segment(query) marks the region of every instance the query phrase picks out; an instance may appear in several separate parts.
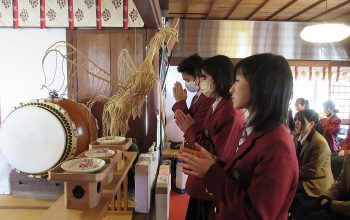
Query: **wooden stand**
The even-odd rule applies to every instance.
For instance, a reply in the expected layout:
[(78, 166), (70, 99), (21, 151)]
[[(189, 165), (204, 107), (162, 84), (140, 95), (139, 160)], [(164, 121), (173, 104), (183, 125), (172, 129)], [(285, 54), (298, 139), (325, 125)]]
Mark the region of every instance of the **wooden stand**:
[[(68, 209), (78, 209), (82, 210), (89, 209), (97, 207), (100, 203), (102, 196), (102, 181), (107, 178), (108, 174), (112, 172), (113, 168), (117, 161), (121, 159), (121, 154), (117, 152), (111, 157), (104, 159), (106, 163), (101, 169), (93, 173), (72, 173), (64, 171), (59, 164), (49, 172), (49, 180), (56, 180), (65, 181), (64, 207)], [(85, 152), (78, 156), (79, 157), (85, 157)]]
[[(127, 174), (131, 167), (138, 153), (134, 152), (125, 152), (125, 164), (123, 168), (124, 169), (119, 170), (115, 168), (113, 171), (114, 174), (113, 179), (110, 184), (103, 186), (103, 194), (110, 198), (111, 199), (110, 210), (108, 214), (117, 214), (115, 215), (124, 214), (130, 214), (133, 212), (129, 210), (128, 209), (128, 179)], [(122, 192), (121, 185), (123, 185), (123, 195)], [(123, 211), (122, 208), (122, 197), (123, 199)]]

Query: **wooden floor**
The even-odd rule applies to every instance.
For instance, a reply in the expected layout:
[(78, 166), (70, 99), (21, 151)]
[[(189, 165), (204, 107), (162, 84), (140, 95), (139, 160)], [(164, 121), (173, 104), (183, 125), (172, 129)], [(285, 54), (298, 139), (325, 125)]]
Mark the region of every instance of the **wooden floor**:
[[(53, 200), (43, 200), (23, 198), (14, 198), (10, 195), (0, 195), (0, 220), (24, 220), (22, 219), (30, 220), (35, 220), (39, 218), (54, 202)], [(110, 216), (108, 215), (102, 219), (105, 220), (111, 220), (115, 219), (122, 220), (131, 220), (133, 215), (112, 215)], [(49, 220), (56, 220), (54, 216)]]

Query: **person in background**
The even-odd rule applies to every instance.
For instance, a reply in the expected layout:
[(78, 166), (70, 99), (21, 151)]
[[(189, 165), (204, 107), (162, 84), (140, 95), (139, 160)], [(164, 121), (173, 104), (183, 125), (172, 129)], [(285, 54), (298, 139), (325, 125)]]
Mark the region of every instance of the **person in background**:
[(324, 127), (325, 133), (324, 135), (327, 141), (329, 146), (332, 153), (337, 153), (339, 149), (337, 138), (338, 132), (339, 134), (340, 128), (341, 120), (336, 114), (339, 110), (335, 109), (335, 105), (333, 101), (329, 100), (324, 103), (323, 104), (324, 111), (320, 116), (320, 121), (323, 127)]
[(288, 109), (288, 113), (287, 118), (285, 124), (286, 122), (286, 125), (289, 129), (291, 134), (294, 134), (295, 128), (295, 123), (293, 117), (292, 111), (289, 107)]
[(350, 124), (349, 127), (347, 131), (347, 135), (345, 139), (342, 143), (340, 149), (338, 153), (339, 156), (343, 156), (349, 154), (350, 146)]
[[(289, 131), (284, 124), (286, 119), (293, 88), (293, 80), (291, 71), (287, 61), (284, 57), (272, 54), (258, 54), (243, 59), (235, 66), (236, 80), (231, 89), (233, 104), (235, 109), (245, 109), (249, 114), (246, 119), (243, 133), (236, 143), (229, 145), (235, 152), (223, 163), (202, 147), (196, 143), (196, 150), (183, 148), (178, 157), (183, 160), (181, 164), (186, 174), (198, 176), (206, 188), (206, 194), (213, 198), (214, 204), (211, 208), (209, 219), (227, 220), (232, 219), (246, 220), (251, 219), (274, 220), (287, 219), (289, 209), (296, 191), (298, 180), (298, 164), (293, 141)], [(225, 138), (230, 138), (228, 132)]]
[(350, 219), (350, 156), (346, 156), (344, 161), (342, 170), (337, 180), (325, 194), (312, 200), (302, 203), (296, 211), (295, 220), (346, 220)]
[(301, 125), (301, 131), (296, 143), (295, 142), (297, 156), (299, 165), (299, 181), (296, 195), (290, 210), (293, 217), (299, 205), (303, 202), (319, 196), (328, 189), (329, 189), (333, 182), (333, 177), (331, 169), (331, 154), (326, 140), (322, 135), (323, 129), (321, 125), (319, 125), (319, 116), (314, 110), (308, 109), (300, 110), (296, 115), (296, 122)]
[(298, 98), (297, 100), (296, 98), (295, 104), (295, 108), (298, 113), (301, 110), (308, 109), (309, 107), (309, 101), (303, 98)]
[[(202, 65), (202, 76), (200, 79), (200, 88), (202, 93), (208, 97), (215, 98), (215, 102), (211, 105), (207, 114), (203, 121), (203, 128), (201, 132), (197, 133), (193, 126), (193, 120), (190, 115), (186, 115), (181, 111), (176, 111), (175, 114), (176, 121), (181, 129), (185, 132), (184, 136), (189, 148), (194, 148), (194, 142), (199, 143), (214, 155), (222, 161), (226, 161), (229, 156), (233, 154), (234, 149), (232, 147), (235, 141), (239, 139), (242, 131), (244, 118), (242, 110), (234, 110), (229, 89), (233, 83), (234, 74), (233, 73), (234, 66), (228, 56), (218, 55), (205, 59)], [(211, 197), (206, 194), (205, 189), (201, 184), (198, 177), (189, 174), (186, 184), (186, 191), (191, 196), (189, 202), (186, 217), (186, 219), (207, 219), (209, 214), (210, 208), (212, 206)], [(226, 138), (229, 133), (231, 138)]]
[[(201, 67), (203, 60), (198, 54), (194, 54), (181, 61), (177, 69), (181, 73), (182, 77), (185, 82), (186, 89), (183, 89), (182, 85), (179, 81), (175, 83), (173, 89), (173, 94), (176, 102), (171, 109), (175, 112), (181, 110), (184, 114), (189, 115), (193, 118), (194, 122), (192, 127), (195, 133), (202, 129), (202, 124), (207, 113), (211, 105), (215, 99), (207, 96), (202, 93), (199, 88), (199, 80), (201, 76)], [(197, 93), (193, 98), (191, 104), (189, 109), (186, 103), (187, 95), (187, 91)]]

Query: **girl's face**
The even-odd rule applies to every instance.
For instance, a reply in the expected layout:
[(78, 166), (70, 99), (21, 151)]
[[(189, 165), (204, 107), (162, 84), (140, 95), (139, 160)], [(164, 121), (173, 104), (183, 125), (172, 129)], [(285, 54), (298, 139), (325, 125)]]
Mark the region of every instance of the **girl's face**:
[(194, 77), (191, 75), (185, 72), (180, 73), (182, 74), (182, 77), (185, 82), (192, 82), (194, 81), (196, 86), (200, 85), (199, 84), (199, 77)]
[(309, 132), (310, 132), (313, 127), (314, 127), (314, 123), (313, 121), (309, 122), (306, 118), (302, 118), (304, 119), (300, 119), (305, 121), (304, 122), (305, 126), (303, 127), (301, 122), (299, 118), (297, 121), (296, 119), (296, 125), (299, 124), (300, 124), (301, 133), (304, 135), (305, 135)]
[(208, 74), (204, 71), (202, 69), (202, 77), (200, 77), (200, 84), (199, 82), (200, 89), (203, 93), (205, 95), (209, 97), (211, 97), (215, 95), (216, 89), (216, 85), (214, 80), (212, 76)]
[(236, 77), (235, 83), (231, 86), (230, 91), (230, 92), (232, 95), (232, 99), (234, 108), (238, 109), (242, 109), (245, 108), (249, 109), (249, 107), (248, 105), (250, 101), (251, 97), (250, 91), (250, 87), (249, 83), (246, 78), (245, 78), (241, 72), (241, 70), (239, 70)]
[(295, 102), (295, 107), (296, 111), (304, 110), (305, 108), (306, 107), (297, 102)]

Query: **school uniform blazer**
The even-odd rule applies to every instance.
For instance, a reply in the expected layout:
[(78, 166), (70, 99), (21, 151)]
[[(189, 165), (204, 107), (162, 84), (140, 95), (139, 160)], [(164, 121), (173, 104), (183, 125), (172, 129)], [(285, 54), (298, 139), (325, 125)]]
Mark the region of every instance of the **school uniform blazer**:
[[(221, 167), (217, 162), (210, 167), (203, 179), (205, 185), (214, 202), (214, 205), (209, 215), (209, 219), (228, 220), (253, 220), (257, 219), (268, 220), (286, 220), (288, 216), (288, 210), (295, 195), (298, 181), (298, 166), (294, 144), (288, 129), (283, 125), (266, 132), (252, 132), (234, 155), (226, 162), (225, 167)], [(248, 148), (252, 149), (246, 154)]]
[[(213, 154), (221, 161), (226, 161), (232, 153), (236, 151), (236, 146), (243, 130), (244, 116), (242, 110), (237, 110), (233, 108), (232, 99), (225, 100), (221, 99), (214, 111), (210, 108), (205, 119), (202, 132), (195, 134), (195, 130), (191, 127), (185, 132), (184, 136), (187, 142), (193, 144), (196, 142)], [(198, 199), (211, 200), (208, 196), (203, 185), (200, 178), (189, 175), (186, 184), (186, 190), (189, 195)]]
[(345, 159), (343, 164), (343, 168), (337, 180), (332, 186), (326, 193), (326, 195), (332, 198), (331, 207), (332, 211), (336, 213), (342, 214), (348, 216), (350, 216), (350, 156), (347, 156)]
[(208, 110), (211, 106), (215, 99), (206, 96), (202, 93), (200, 93), (198, 98), (194, 96), (191, 102), (190, 108), (188, 109), (187, 105), (186, 100), (184, 100), (177, 102), (173, 105), (172, 109), (175, 113), (176, 110), (181, 110), (186, 114), (188, 114), (195, 118), (193, 120), (203, 122), (203, 120), (206, 115)]
[(231, 151), (234, 151), (233, 146), (233, 142), (230, 147), (226, 148), (225, 145), (228, 140), (231, 141), (237, 140), (240, 138), (243, 128), (244, 118), (243, 111), (234, 109), (232, 99), (221, 99), (213, 112), (211, 105), (205, 117), (203, 124), (203, 129), (198, 133), (194, 126), (189, 127), (184, 134), (184, 137), (189, 146), (194, 146), (194, 143), (197, 143), (216, 156), (222, 161), (226, 161), (228, 155), (230, 155)]
[(350, 148), (350, 125), (347, 132), (347, 135), (345, 139), (342, 143), (340, 150), (344, 150), (345, 155), (349, 152)]
[(332, 152), (337, 152), (339, 149), (338, 143), (336, 138), (339, 132), (340, 132), (340, 128), (341, 120), (338, 116), (334, 114), (329, 118), (324, 118), (320, 120), (321, 123), (325, 131), (325, 132), (324, 136), (328, 143), (329, 147)]
[(313, 129), (308, 136), (304, 142), (301, 149), (299, 160), (299, 165), (300, 173), (299, 171), (300, 180), (306, 193), (312, 197), (316, 197), (320, 196), (326, 192), (331, 186), (334, 181), (331, 169), (331, 153), (328, 146), (327, 142), (323, 136)]

